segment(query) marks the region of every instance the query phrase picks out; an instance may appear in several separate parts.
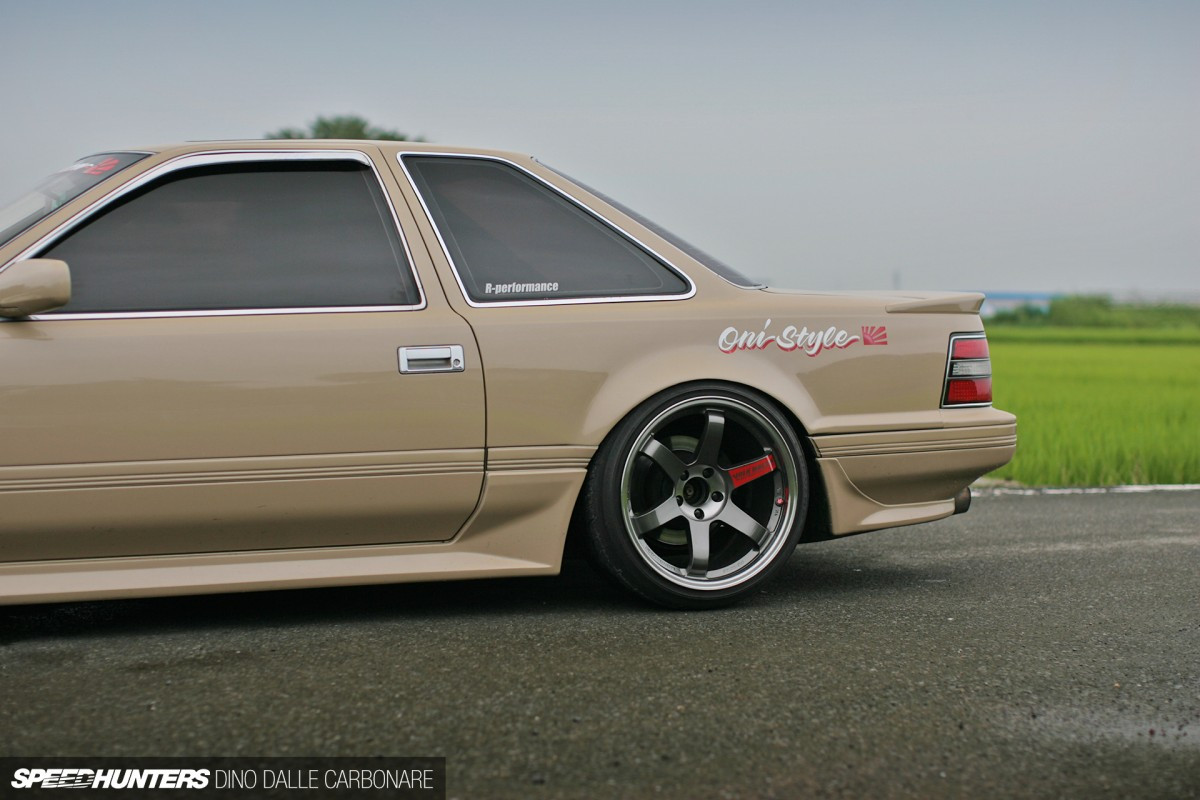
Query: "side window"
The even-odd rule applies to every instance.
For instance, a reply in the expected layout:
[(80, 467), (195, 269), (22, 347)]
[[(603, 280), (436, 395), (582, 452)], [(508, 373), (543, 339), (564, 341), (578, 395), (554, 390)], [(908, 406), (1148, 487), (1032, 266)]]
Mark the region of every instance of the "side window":
[(690, 288), (683, 278), (641, 247), (570, 200), (516, 168), (493, 160), (444, 156), (404, 156), (404, 164), (428, 208), (470, 298), (478, 302), (683, 294)]
[(105, 209), (39, 255), (67, 261), (72, 273), (72, 300), (56, 313), (336, 307), (349, 306), (414, 305), (420, 300), (396, 227), (377, 180), (369, 167), (350, 161), (269, 162), (185, 168), (158, 179)]

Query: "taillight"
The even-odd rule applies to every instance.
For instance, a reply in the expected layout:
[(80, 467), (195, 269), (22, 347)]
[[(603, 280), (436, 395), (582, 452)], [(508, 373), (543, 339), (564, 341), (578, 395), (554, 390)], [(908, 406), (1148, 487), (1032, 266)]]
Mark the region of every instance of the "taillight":
[(988, 345), (985, 333), (953, 334), (950, 339), (942, 407), (955, 406), (989, 405), (992, 400), (991, 366)]
[(956, 336), (951, 338), (951, 360), (989, 359), (989, 349), (985, 334), (967, 336)]

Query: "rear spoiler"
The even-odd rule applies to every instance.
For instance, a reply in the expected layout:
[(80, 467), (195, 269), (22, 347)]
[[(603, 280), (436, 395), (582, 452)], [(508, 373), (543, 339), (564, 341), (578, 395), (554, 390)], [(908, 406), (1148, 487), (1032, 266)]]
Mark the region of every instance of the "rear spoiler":
[(886, 311), (890, 313), (978, 313), (985, 299), (983, 293), (930, 293), (929, 296), (918, 299), (907, 299), (891, 303), (885, 306)]

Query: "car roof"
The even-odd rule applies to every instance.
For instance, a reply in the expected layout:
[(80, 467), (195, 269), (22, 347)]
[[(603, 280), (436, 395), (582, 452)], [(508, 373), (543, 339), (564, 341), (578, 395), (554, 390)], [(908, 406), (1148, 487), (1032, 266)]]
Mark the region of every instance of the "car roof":
[[(215, 140), (193, 141), (146, 147), (128, 148), (128, 150), (170, 156), (198, 152), (216, 152), (232, 150), (268, 150), (272, 151), (291, 150), (355, 149), (365, 147), (376, 147), (389, 153), (402, 152), (427, 152), (432, 153), (494, 156), (511, 160), (529, 160), (533, 156), (523, 153), (492, 149), (450, 145), (439, 143), (385, 140), (337, 139), (248, 139), (244, 140)], [(122, 152), (123, 148), (111, 148), (103, 152)]]

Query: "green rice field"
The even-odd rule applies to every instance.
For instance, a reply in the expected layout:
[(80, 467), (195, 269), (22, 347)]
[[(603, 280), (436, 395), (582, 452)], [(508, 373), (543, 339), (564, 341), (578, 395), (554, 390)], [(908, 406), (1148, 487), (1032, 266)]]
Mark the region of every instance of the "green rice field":
[(988, 326), (994, 379), (994, 405), (1018, 415), (1018, 448), (1013, 462), (988, 476), (1035, 486), (1097, 486), (1133, 484), (1200, 483), (1200, 329), (1152, 330)]

